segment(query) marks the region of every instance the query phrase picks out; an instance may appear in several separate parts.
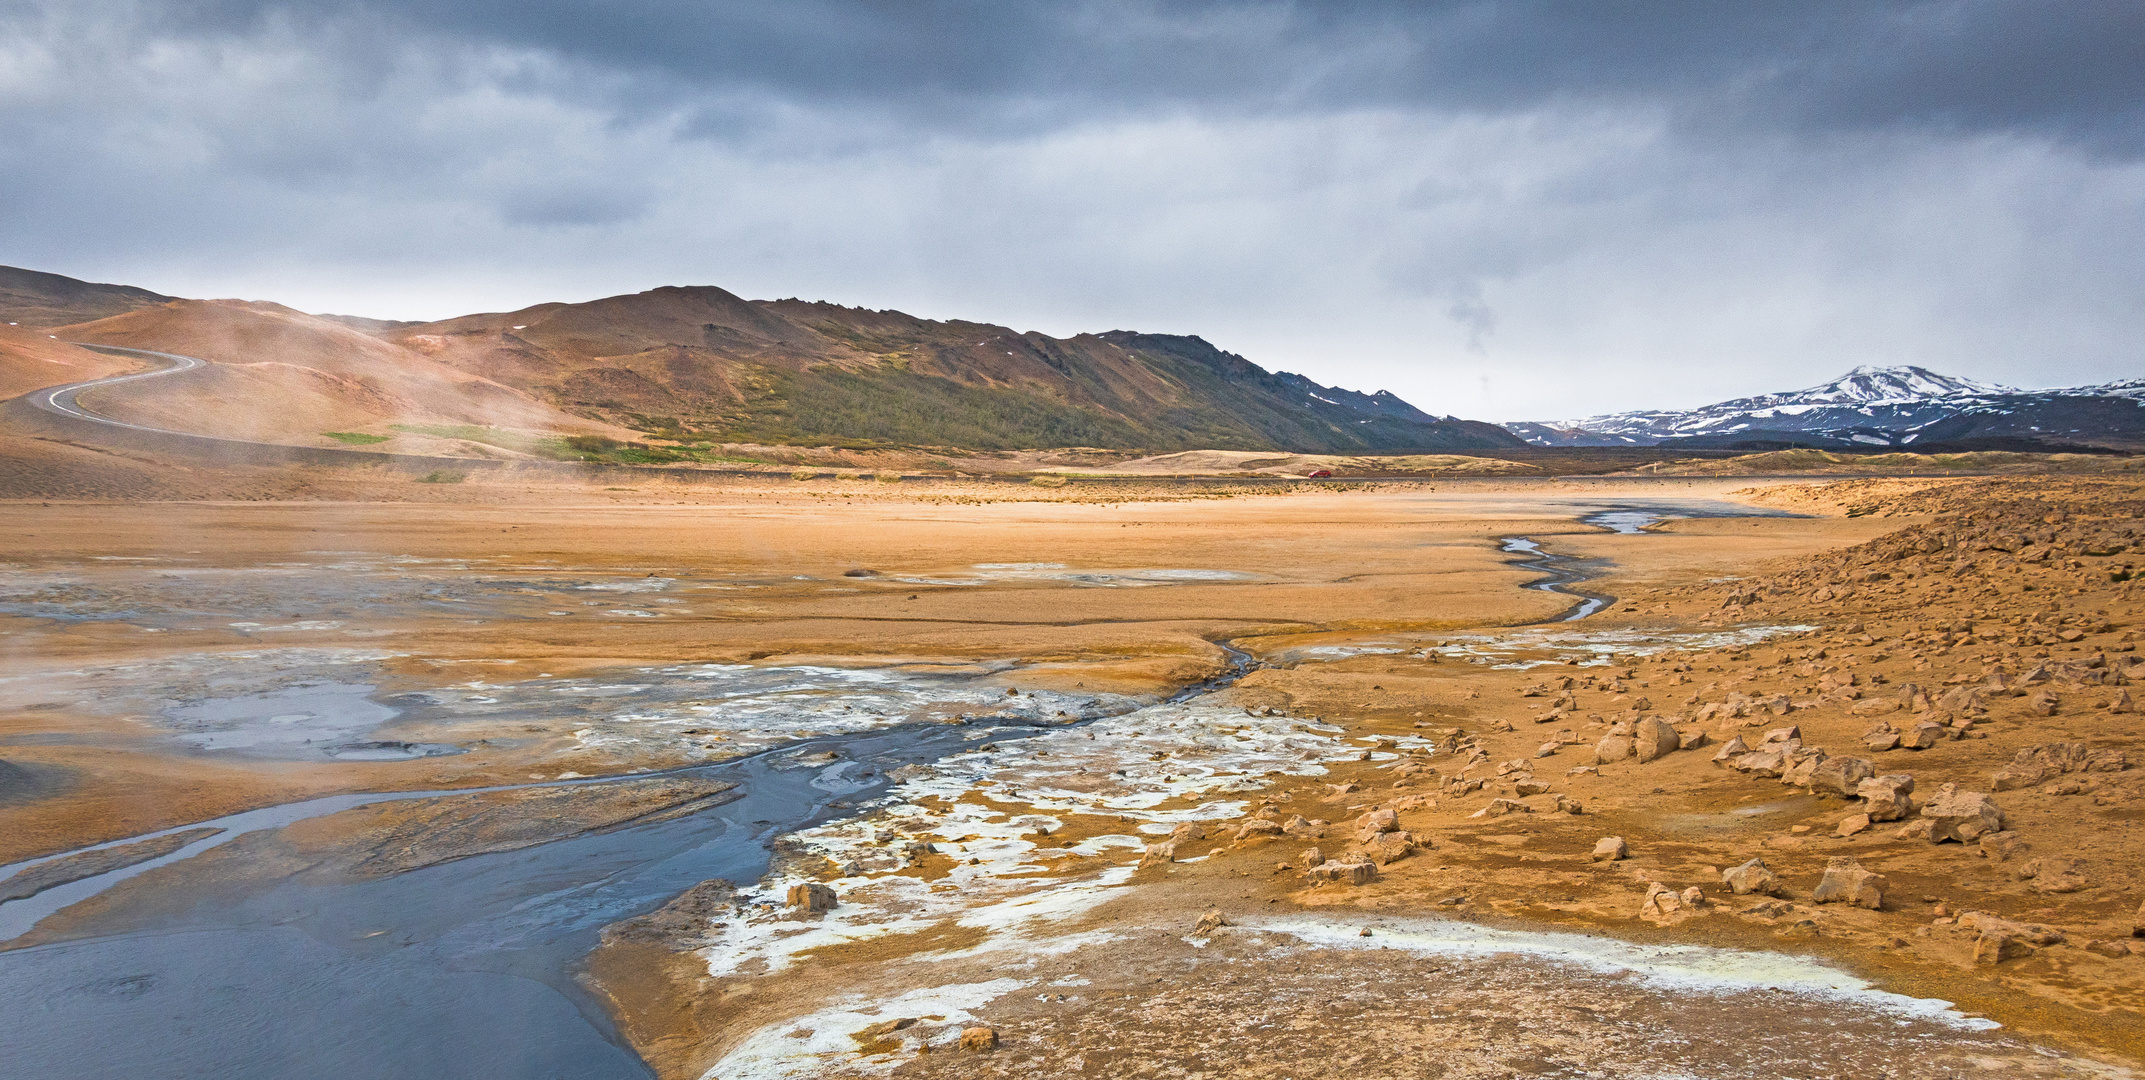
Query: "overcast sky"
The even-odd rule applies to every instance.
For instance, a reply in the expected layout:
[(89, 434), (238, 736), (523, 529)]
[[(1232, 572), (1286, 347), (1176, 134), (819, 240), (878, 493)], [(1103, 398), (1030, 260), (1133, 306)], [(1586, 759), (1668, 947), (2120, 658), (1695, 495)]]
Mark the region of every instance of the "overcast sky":
[(308, 310), (423, 319), (686, 284), (994, 322), (1058, 335), (1115, 329), (1197, 334), (1266, 366), (1361, 390), (1390, 389), (1430, 411), (1493, 420), (1560, 418), (1802, 387), (1863, 363), (1907, 363), (2020, 386), (2070, 385), (2145, 374), (2145, 3), (2129, 0), (1885, 3), (1611, 2), (1216, 3), (873, 0), (370, 0), (0, 0), (0, 262), (186, 295), (274, 299)]

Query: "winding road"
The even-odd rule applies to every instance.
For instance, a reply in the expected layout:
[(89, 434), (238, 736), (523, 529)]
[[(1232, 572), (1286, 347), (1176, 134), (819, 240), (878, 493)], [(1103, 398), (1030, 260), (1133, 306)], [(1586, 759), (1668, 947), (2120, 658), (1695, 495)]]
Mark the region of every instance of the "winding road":
[[(31, 403), (39, 408), (68, 418), (151, 433), (199, 438), (216, 438), (126, 422), (90, 412), (79, 403), (77, 395), (89, 389), (162, 377), (206, 367), (211, 362), (204, 359), (176, 354), (74, 342), (66, 343), (103, 352), (155, 358), (171, 362), (171, 366), (157, 370), (103, 378), (35, 391), (29, 397)], [(240, 442), (247, 440), (218, 440)]]

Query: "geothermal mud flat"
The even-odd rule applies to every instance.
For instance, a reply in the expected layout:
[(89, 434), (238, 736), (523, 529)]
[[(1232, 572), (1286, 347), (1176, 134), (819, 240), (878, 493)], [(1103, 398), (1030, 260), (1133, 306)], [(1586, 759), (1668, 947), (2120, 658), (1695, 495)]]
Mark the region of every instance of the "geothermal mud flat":
[[(1951, 1008), (1943, 978), (1877, 970), (1835, 950), (1832, 908), (1638, 922), (1634, 874), (1693, 876), (1688, 859), (1596, 866), (1584, 854), (1619, 812), (1764, 828), (1823, 811), (1809, 796), (1711, 797), (1650, 815), (1614, 765), (1580, 766), (1584, 710), (1555, 708), (1568, 728), (1517, 729), (1506, 695), (1550, 672), (1625, 699), (1678, 685), (1680, 659), (1809, 646), (1818, 622), (1734, 617), (1674, 595), (1773, 552), (1817, 553), (1896, 529), (1897, 522), (1699, 516), (1728, 508), (1638, 492), (1228, 500), (1192, 506), (732, 507), (713, 519), (655, 506), (601, 513), (667, 521), (647, 534), (562, 527), (520, 537), (527, 509), (449, 529), (372, 508), (289, 514), (272, 544), (223, 509), (174, 512), (166, 551), (102, 550), (10, 568), (7, 761), (42, 786), (7, 806), (23, 859), (0, 871), (1, 978), (38, 1006), (11, 1020), (10, 1047), (61, 1074), (95, 1055), (97, 1073), (797, 1076), (931, 1072), (1287, 1075), (1342, 1064), (1368, 1075), (1945, 1073), (1980, 1067), (2082, 1076), (2117, 1067), (1997, 1024), (2002, 995)], [(1355, 885), (1307, 880), (1304, 848), (1344, 857), (1360, 816), (1393, 807), (1408, 849)], [(1530, 583), (1659, 609), (1636, 620)], [(76, 508), (38, 527), (78, 538), (98, 515)], [(811, 883), (839, 900), (823, 912), (792, 906), (791, 887)], [(1558, 768), (1501, 769), (1516, 739)], [(994, 1028), (998, 1050), (960, 1053), (963, 1030)], [(1670, 533), (1640, 533), (1649, 516), (1682, 510)]]

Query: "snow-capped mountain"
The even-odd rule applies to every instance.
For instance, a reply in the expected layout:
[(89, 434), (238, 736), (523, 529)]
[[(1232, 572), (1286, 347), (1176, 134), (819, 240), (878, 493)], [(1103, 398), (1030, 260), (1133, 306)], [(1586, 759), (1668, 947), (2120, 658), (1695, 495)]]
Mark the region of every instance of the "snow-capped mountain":
[(2051, 441), (2133, 443), (2145, 438), (2145, 378), (2069, 389), (2030, 391), (1944, 375), (1916, 366), (1863, 366), (1827, 383), (1794, 391), (1730, 400), (1690, 410), (1641, 410), (1559, 422), (1506, 424), (1507, 429), (1539, 445), (1655, 445), (1670, 440), (1683, 445), (1725, 445), (1733, 443), (1801, 443), (1811, 445), (1903, 446), (1941, 440), (2017, 438)]

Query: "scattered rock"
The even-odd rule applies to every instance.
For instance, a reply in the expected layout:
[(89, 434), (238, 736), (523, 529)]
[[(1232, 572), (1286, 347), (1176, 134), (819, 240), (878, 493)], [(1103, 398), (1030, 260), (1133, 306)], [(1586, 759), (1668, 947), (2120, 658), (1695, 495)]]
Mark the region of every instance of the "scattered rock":
[(1399, 826), (1397, 812), (1389, 808), (1379, 808), (1360, 815), (1354, 822), (1355, 834), (1359, 841), (1368, 842), (1381, 834), (1397, 830)]
[(1326, 836), (1323, 823), (1306, 820), (1299, 815), (1292, 815), (1282, 828), (1284, 834), (1302, 839), (1322, 839)]
[(1653, 761), (1680, 748), (1680, 734), (1676, 729), (1657, 717), (1649, 716), (1639, 721), (1636, 728), (1634, 746), (1636, 758), (1642, 764)]
[(2017, 875), (2021, 880), (2031, 880), (2034, 891), (2051, 894), (2066, 894), (2080, 891), (2090, 886), (2090, 880), (2084, 875), (2082, 865), (2078, 860), (2066, 858), (2041, 858), (2029, 861), (2019, 868)]
[(1841, 902), (1873, 910), (1881, 909), (1882, 891), (1887, 885), (1887, 877), (1863, 869), (1854, 857), (1835, 857), (1830, 859), (1820, 883), (1811, 896), (1815, 903), (1832, 903)]
[(1863, 810), (1872, 822), (1884, 822), (1902, 820), (1914, 811), (1914, 804), (1909, 796), (1914, 789), (1914, 780), (1912, 774), (1894, 773), (1865, 779), (1856, 785), (1855, 794), (1865, 802)]
[(1984, 931), (1977, 939), (1973, 956), (1974, 964), (1992, 966), (2008, 960), (2020, 958), (2031, 954), (2032, 950), (2023, 943), (2006, 934)]
[(1366, 845), (1366, 854), (1376, 865), (1383, 866), (1405, 858), (1415, 852), (1418, 846), (1410, 834), (1403, 832), (1380, 834)]
[(960, 1052), (988, 1052), (996, 1049), (999, 1044), (999, 1036), (994, 1028), (978, 1026), (964, 1029), (960, 1037), (958, 1048)]
[(1193, 933), (1198, 936), (1205, 936), (1220, 928), (1232, 925), (1224, 916), (1218, 908), (1211, 908), (1197, 920)]
[(1612, 734), (1602, 738), (1594, 748), (1595, 764), (1606, 764), (1624, 760), (1632, 756), (1634, 748), (1633, 739), (1623, 736)]
[(1532, 796), (1548, 793), (1552, 785), (1544, 781), (1530, 779), (1517, 782), (1514, 787), (1516, 794), (1523, 796)]
[(1366, 884), (1375, 878), (1376, 866), (1369, 861), (1345, 863), (1328, 861), (1309, 868), (1305, 876), (1314, 882), (1336, 881), (1352, 885)]
[(1729, 766), (1733, 760), (1751, 751), (1739, 734), (1729, 738), (1711, 760), (1717, 766)]
[(1321, 849), (1314, 847), (1303, 852), (1299, 859), (1300, 864), (1307, 870), (1325, 863), (1327, 858)]
[(2030, 851), (2030, 846), (2022, 840), (2017, 832), (2008, 830), (1984, 835), (1977, 844), (1982, 855), (1996, 862), (2001, 863), (2013, 858), (2021, 857)]
[(1721, 873), (1721, 879), (1735, 895), (1772, 894), (1778, 890), (1778, 879), (1761, 858), (1755, 858)]
[(1859, 784), (1877, 775), (1874, 766), (1867, 758), (1843, 757), (1828, 757), (1812, 771), (1809, 777), (1809, 785), (1812, 791), (1836, 795), (1842, 798), (1859, 797)]
[(1934, 834), (1934, 822), (1925, 818), (1910, 822), (1901, 828), (1893, 834), (1895, 839), (1908, 840), (1931, 840)]
[(1629, 857), (1628, 845), (1622, 837), (1612, 836), (1600, 839), (1593, 848), (1590, 859), (1595, 862), (1608, 861), (1619, 861)]
[(1141, 869), (1165, 865), (1175, 862), (1177, 847), (1175, 841), (1165, 841), (1146, 845), (1139, 865)]
[(1190, 843), (1202, 841), (1208, 837), (1205, 822), (1182, 822), (1174, 828), (1170, 835), (1170, 840), (1179, 843)]
[(1933, 722), (1925, 721), (1917, 724), (1901, 737), (1900, 745), (1904, 748), (1912, 750), (1923, 750), (1934, 746), (1944, 738), (1944, 726)]
[(1952, 839), (1964, 843), (1975, 843), (1981, 836), (2003, 830), (2004, 816), (2001, 810), (1989, 796), (1983, 793), (1959, 790), (1956, 784), (1945, 784), (1939, 790), (1938, 795), (1922, 808), (1922, 816), (1931, 823), (1930, 841), (1937, 843)]
[(1871, 827), (1872, 819), (1867, 813), (1858, 813), (1844, 818), (1838, 825), (1835, 835), (1841, 838), (1851, 837), (1866, 831)]
[(1992, 777), (1992, 791), (2002, 791), (2030, 787), (2065, 774), (2083, 772), (2120, 772), (2128, 768), (2127, 754), (2120, 750), (2095, 750), (2081, 743), (2065, 742), (2039, 745), (2018, 751), (2010, 762)]
[(1808, 787), (1812, 785), (1814, 775), (1829, 758), (1821, 748), (1800, 748), (1788, 754), (1780, 772), (1781, 782), (1786, 785)]
[(1496, 817), (1517, 813), (1531, 813), (1534, 809), (1524, 802), (1515, 799), (1497, 798), (1481, 809), (1470, 815), (1470, 818)]
[(835, 890), (826, 885), (818, 883), (799, 883), (789, 886), (786, 895), (786, 903), (789, 908), (812, 913), (824, 912), (839, 906), (839, 897)]
[(1981, 912), (1968, 912), (1959, 916), (1957, 924), (1962, 927), (1988, 933), (2002, 934), (2036, 946), (2063, 944), (2067, 938), (2062, 932), (2042, 924), (2022, 923)]
[(1741, 915), (1771, 920), (1793, 913), (1796, 906), (1783, 901), (1771, 900), (1756, 904), (1739, 912)]
[(1685, 906), (1679, 893), (1671, 887), (1658, 882), (1649, 883), (1648, 891), (1642, 905), (1641, 918), (1669, 918), (1684, 910)]

